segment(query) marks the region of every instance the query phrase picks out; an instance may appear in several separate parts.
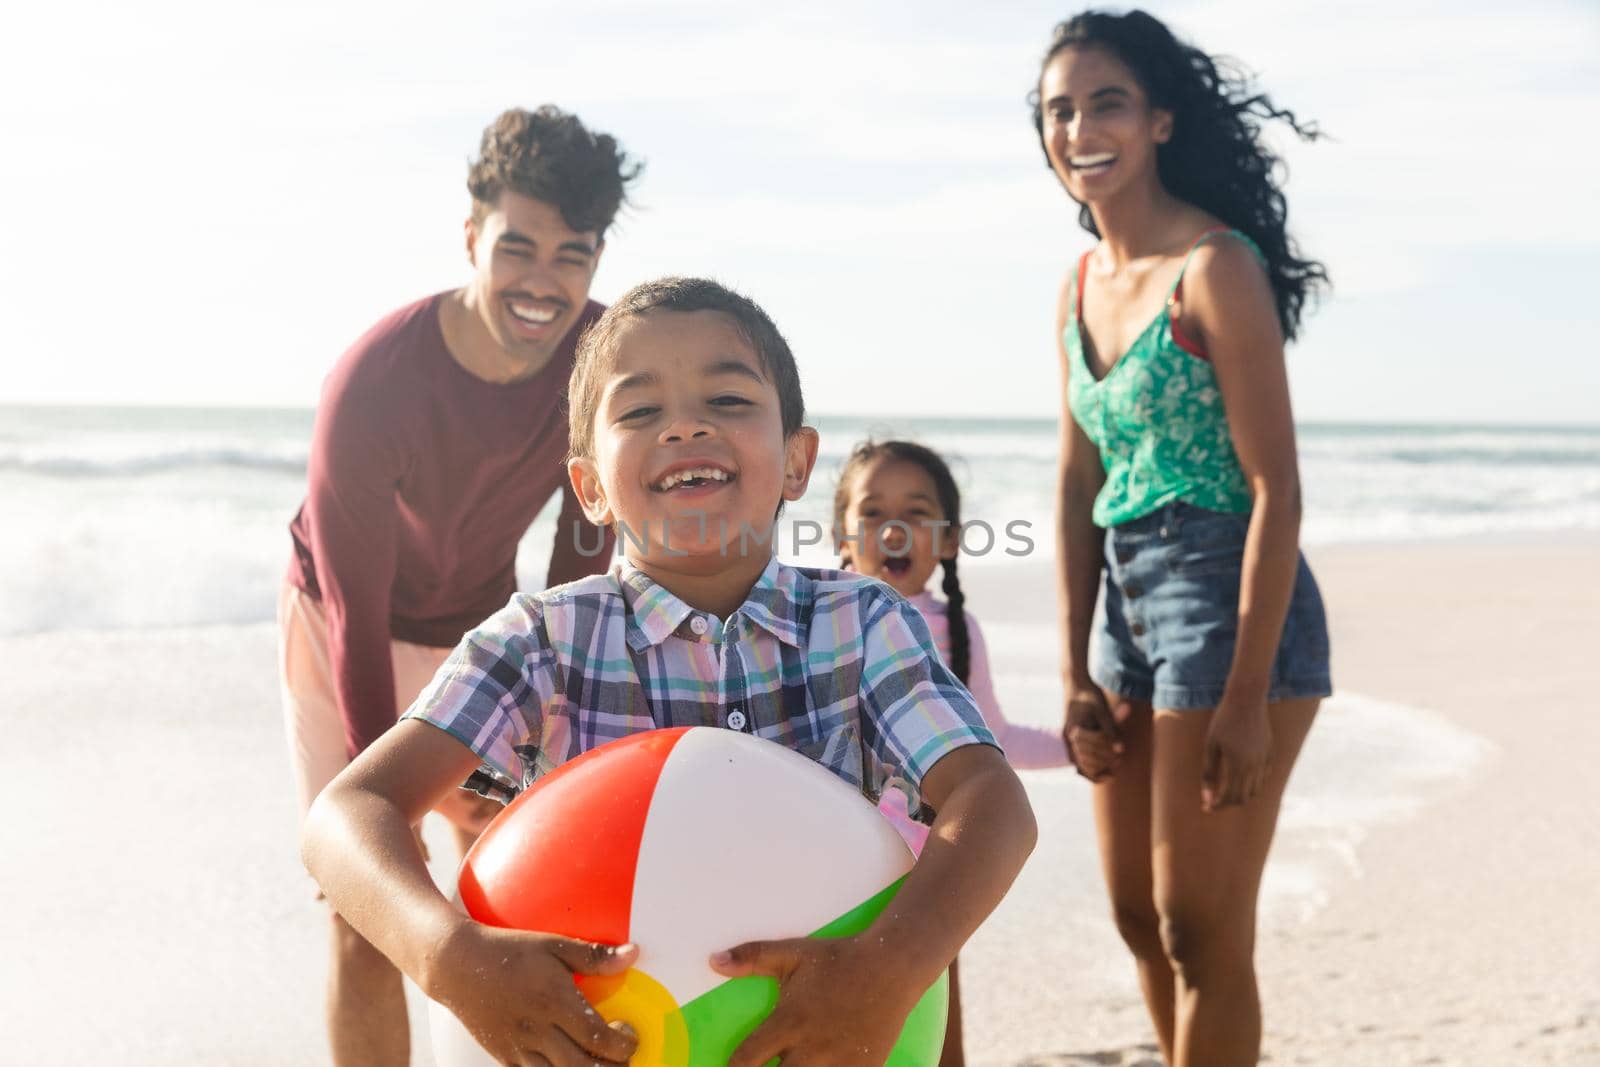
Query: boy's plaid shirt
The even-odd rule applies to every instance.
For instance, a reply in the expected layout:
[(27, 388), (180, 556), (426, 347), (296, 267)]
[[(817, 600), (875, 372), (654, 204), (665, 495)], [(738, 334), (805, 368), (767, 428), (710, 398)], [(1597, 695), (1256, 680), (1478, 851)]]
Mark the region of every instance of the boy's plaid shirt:
[(773, 559), (741, 606), (725, 623), (684, 603), (626, 561), (604, 574), (535, 594), (517, 594), (505, 608), (465, 637), (407, 714), (445, 730), (475, 751), (485, 763), (466, 785), (506, 802), (542, 774), (607, 741), (656, 727), (719, 726), (765, 737), (814, 759), (875, 799), (891, 784), (905, 791), (917, 811), (921, 779), (939, 759), (960, 746), (996, 743), (969, 693), (941, 662), (920, 612), (881, 582), (844, 572), (787, 566)]

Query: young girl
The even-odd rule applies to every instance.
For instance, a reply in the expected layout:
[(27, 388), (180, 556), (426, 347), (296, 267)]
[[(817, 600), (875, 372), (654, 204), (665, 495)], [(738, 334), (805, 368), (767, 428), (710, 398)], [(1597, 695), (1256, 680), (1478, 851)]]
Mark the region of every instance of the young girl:
[(1321, 599), (1299, 550), (1300, 490), (1282, 344), (1295, 335), (1306, 295), (1327, 276), (1319, 263), (1298, 258), (1286, 234), (1284, 198), (1274, 179), (1275, 158), (1258, 141), (1261, 121), (1278, 117), (1308, 138), (1291, 114), (1223, 74), (1205, 53), (1181, 43), (1153, 17), (1137, 11), (1122, 16), (1088, 12), (1058, 26), (1041, 69), (1033, 119), (1047, 159), (1097, 243), (1066, 277), (1057, 309), (1064, 392), (1059, 506), (1067, 738), (1081, 773), (1092, 780), (1102, 859), (1117, 926), (1133, 954), (1164, 1057), (1176, 1067), (1256, 1064), (1262, 1024), (1253, 961), (1257, 894), (1283, 791), (1321, 699), (1330, 692), (1328, 638)]
[[(1038, 769), (1067, 766), (1068, 756), (1062, 731), (1009, 723), (999, 710), (983, 638), (975, 618), (966, 611), (957, 570), (961, 516), (959, 490), (947, 465), (936, 452), (915, 443), (893, 440), (861, 443), (852, 451), (840, 475), (834, 503), (834, 526), (842, 567), (883, 581), (912, 602), (924, 616), (942, 659), (973, 695), (986, 723), (1016, 769)], [(897, 790), (886, 790), (880, 808), (919, 855), (928, 835), (928, 827), (909, 818), (903, 795)], [(941, 1067), (959, 1067), (964, 1063), (957, 966), (950, 967), (950, 1010)], [(942, 602), (926, 588), (937, 567), (943, 567)]]

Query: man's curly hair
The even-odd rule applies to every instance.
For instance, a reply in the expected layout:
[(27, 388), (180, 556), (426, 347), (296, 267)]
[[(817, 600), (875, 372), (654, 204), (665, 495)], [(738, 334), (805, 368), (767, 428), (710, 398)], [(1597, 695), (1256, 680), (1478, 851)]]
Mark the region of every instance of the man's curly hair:
[(506, 189), (556, 206), (568, 226), (576, 232), (595, 232), (602, 237), (627, 199), (625, 186), (639, 175), (643, 165), (625, 154), (613, 136), (589, 131), (577, 117), (547, 103), (532, 112), (518, 107), (503, 112), (484, 131), (477, 160), (471, 164), (467, 185), (473, 201), (473, 220), (481, 222)]

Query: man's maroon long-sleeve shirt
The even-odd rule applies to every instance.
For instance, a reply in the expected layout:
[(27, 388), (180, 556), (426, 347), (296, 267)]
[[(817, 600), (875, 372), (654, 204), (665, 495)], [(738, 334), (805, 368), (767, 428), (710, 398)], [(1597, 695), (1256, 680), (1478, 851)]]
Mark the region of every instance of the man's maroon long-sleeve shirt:
[(308, 496), (290, 526), (294, 547), (287, 580), (320, 600), (328, 621), (328, 643), (338, 702), (352, 758), (396, 722), (396, 702), (389, 639), (450, 648), (471, 628), (504, 606), (514, 590), (516, 545), (553, 492), (564, 494), (547, 583), (554, 585), (606, 569), (611, 541), (585, 520), (565, 474), (568, 440), (565, 398), (577, 338), (604, 308), (591, 300), (550, 361), (529, 380), (497, 385), (477, 378), (454, 360), (445, 344), (438, 314), (445, 294), (437, 294), (396, 311), (379, 322), (340, 358), (324, 384), (308, 459)]

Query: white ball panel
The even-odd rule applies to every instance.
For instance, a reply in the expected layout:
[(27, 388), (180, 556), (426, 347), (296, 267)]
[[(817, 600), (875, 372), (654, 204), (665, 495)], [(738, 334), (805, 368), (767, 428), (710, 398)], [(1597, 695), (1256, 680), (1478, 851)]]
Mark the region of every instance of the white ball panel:
[(725, 981), (706, 962), (712, 953), (748, 941), (805, 936), (860, 904), (909, 871), (914, 857), (893, 827), (862, 794), (812, 760), (773, 742), (718, 728), (694, 728), (679, 740), (665, 765), (646, 820), (633, 895), (630, 931), (641, 952), (638, 967), (663, 984), (681, 1005)]

